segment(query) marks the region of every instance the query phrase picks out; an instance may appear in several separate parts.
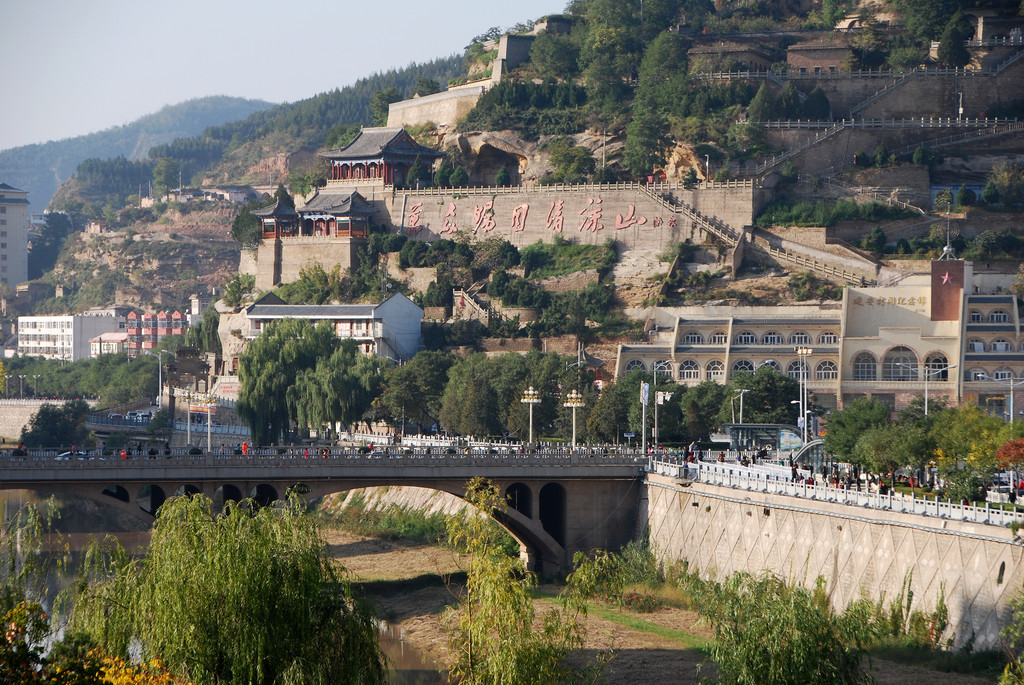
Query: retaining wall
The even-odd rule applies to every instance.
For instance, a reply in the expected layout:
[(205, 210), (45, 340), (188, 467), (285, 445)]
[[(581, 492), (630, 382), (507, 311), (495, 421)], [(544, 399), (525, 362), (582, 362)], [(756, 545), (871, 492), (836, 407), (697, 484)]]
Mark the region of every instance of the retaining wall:
[(818, 575), (825, 578), (833, 605), (840, 608), (865, 595), (873, 600), (892, 601), (908, 579), (915, 610), (933, 611), (941, 594), (950, 612), (947, 636), (957, 648), (972, 642), (975, 649), (997, 649), (1000, 644), (1000, 631), (1010, 618), (1009, 601), (1020, 591), (1022, 583), (1022, 545), (1007, 528), (872, 509), (695, 483), (687, 485), (670, 477), (648, 474), (648, 521), (651, 543), (662, 562), (687, 561), (690, 568), (705, 577), (722, 579), (734, 573), (769, 571), (812, 588)]

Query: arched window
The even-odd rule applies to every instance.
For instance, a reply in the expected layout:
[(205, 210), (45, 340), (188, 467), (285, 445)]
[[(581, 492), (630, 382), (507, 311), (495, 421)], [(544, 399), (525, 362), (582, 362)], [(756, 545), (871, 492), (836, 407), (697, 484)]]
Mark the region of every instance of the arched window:
[(1004, 338), (998, 338), (993, 340), (989, 349), (993, 352), (1009, 352), (1014, 350), (1014, 346), (1011, 342)]
[(932, 354), (927, 357), (926, 365), (929, 376), (928, 380), (935, 380), (944, 381), (948, 380), (949, 366), (947, 359), (943, 354)]
[(995, 310), (990, 313), (989, 318), (989, 322), (994, 323), (1005, 323), (1010, 321), (1010, 316), (1006, 311), (1002, 310)]
[(720, 380), (724, 378), (724, 363), (719, 360), (711, 360), (706, 367), (706, 377), (710, 380)]
[(778, 362), (772, 359), (764, 361), (758, 368), (763, 367), (767, 367), (773, 369), (776, 373), (781, 373), (781, 368)]
[(700, 365), (694, 360), (688, 359), (681, 362), (679, 369), (679, 376), (680, 380), (688, 380), (699, 379), (700, 375)]
[(853, 359), (853, 379), (856, 381), (872, 381), (877, 379), (877, 363), (875, 358), (870, 352), (861, 352)]
[(827, 331), (822, 333), (819, 337), (819, 344), (826, 345), (833, 345), (838, 344), (839, 340), (838, 336), (835, 332)]
[(636, 370), (646, 371), (647, 367), (643, 361), (638, 359), (633, 359), (628, 361), (626, 365), (625, 370), (627, 373)]
[(970, 310), (969, 315), (969, 323), (980, 323), (984, 322), (985, 318), (982, 312), (978, 310)]
[(709, 339), (709, 344), (716, 345), (725, 345), (727, 342), (727, 337), (725, 333), (720, 331), (712, 333)]
[(755, 334), (750, 331), (744, 331), (737, 334), (735, 340), (735, 344), (740, 345), (756, 344), (757, 340)]
[(735, 362), (733, 366), (733, 373), (741, 371), (754, 372), (754, 367), (753, 363), (748, 360), (740, 360)]
[(782, 335), (775, 331), (770, 331), (765, 333), (762, 341), (764, 345), (781, 345), (784, 343), (784, 339)]
[(967, 347), (967, 352), (977, 353), (984, 352), (986, 348), (985, 347), (985, 343), (981, 340), (977, 338), (973, 338), (968, 340)]
[(787, 368), (787, 375), (791, 378), (798, 380), (807, 378), (807, 365), (802, 361), (794, 361), (789, 364)]
[(918, 363), (916, 355), (910, 348), (903, 346), (897, 346), (887, 352), (883, 361), (883, 380), (906, 381), (918, 380)]
[(800, 331), (798, 332), (794, 332), (791, 336), (791, 344), (798, 345), (808, 345), (812, 343), (810, 336), (805, 332)]
[(982, 381), (986, 379), (981, 377), (988, 375), (983, 368), (975, 367), (965, 371), (964, 380), (968, 382), (973, 381)]
[(838, 376), (838, 367), (836, 363), (830, 360), (825, 360), (818, 364), (816, 371), (816, 380), (835, 380)]
[(685, 344), (704, 344), (704, 339), (701, 333), (697, 331), (689, 331), (684, 335), (683, 342)]
[(667, 378), (671, 378), (671, 360), (658, 360), (653, 364), (652, 370), (655, 376), (655, 384), (657, 381), (657, 374), (664, 373)]
[(1013, 378), (1013, 374), (1012, 370), (1006, 367), (1003, 367), (996, 370), (993, 375), (993, 378), (997, 380), (1008, 380)]

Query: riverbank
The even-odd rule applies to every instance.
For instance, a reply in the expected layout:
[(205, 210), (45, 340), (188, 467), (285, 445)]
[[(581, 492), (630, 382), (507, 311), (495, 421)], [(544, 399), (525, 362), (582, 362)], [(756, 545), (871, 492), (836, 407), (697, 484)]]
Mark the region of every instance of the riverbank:
[[(331, 554), (348, 569), (354, 579), (377, 605), (387, 620), (401, 625), (407, 642), (439, 664), (447, 662), (446, 634), (442, 623), (442, 614), (445, 608), (455, 603), (469, 559), (443, 547), (400, 540), (388, 540), (358, 535), (330, 528), (327, 538)], [(602, 652), (613, 651), (614, 655), (598, 682), (607, 685), (634, 685), (638, 683), (676, 683), (685, 685), (698, 684), (697, 666), (707, 659), (703, 647), (711, 637), (710, 629), (699, 622), (695, 612), (674, 607), (662, 607), (651, 613), (637, 614), (594, 602), (588, 617), (588, 635), (583, 657), (589, 659)], [(871, 658), (872, 673), (880, 685), (991, 685), (995, 680), (917, 667), (889, 659)], [(543, 587), (540, 594), (545, 597), (557, 593), (557, 587)], [(550, 599), (536, 599), (539, 614)], [(705, 676), (715, 673), (710, 663), (701, 673)]]

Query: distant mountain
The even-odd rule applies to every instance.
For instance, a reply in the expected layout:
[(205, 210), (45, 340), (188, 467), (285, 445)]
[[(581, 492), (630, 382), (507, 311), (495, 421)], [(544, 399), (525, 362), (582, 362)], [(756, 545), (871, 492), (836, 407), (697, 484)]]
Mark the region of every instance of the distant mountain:
[(33, 211), (42, 211), (48, 204), (59, 185), (73, 175), (79, 164), (86, 159), (125, 156), (129, 161), (146, 157), (150, 148), (182, 138), (196, 136), (210, 127), (248, 118), (252, 114), (274, 107), (274, 103), (226, 96), (210, 96), (167, 106), (153, 114), (145, 116), (132, 123), (77, 137), (18, 147), (0, 151), (0, 181), (28, 192)]

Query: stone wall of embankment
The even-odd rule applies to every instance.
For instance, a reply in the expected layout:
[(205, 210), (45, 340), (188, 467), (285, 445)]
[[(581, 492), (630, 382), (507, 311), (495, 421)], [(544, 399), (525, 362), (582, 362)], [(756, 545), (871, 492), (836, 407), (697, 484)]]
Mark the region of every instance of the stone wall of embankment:
[(898, 595), (906, 581), (913, 593), (913, 608), (931, 612), (942, 595), (950, 612), (947, 636), (957, 648), (971, 643), (975, 649), (999, 649), (1001, 629), (1010, 618), (1009, 601), (1021, 590), (1024, 575), (1022, 545), (1006, 528), (845, 505), (695, 483), (687, 485), (670, 477), (648, 474), (648, 521), (651, 543), (660, 559), (668, 563), (683, 561), (704, 577), (724, 578), (734, 573), (771, 571), (787, 579), (813, 586), (818, 575), (825, 578), (834, 607), (843, 607), (863, 596), (888, 602)]

